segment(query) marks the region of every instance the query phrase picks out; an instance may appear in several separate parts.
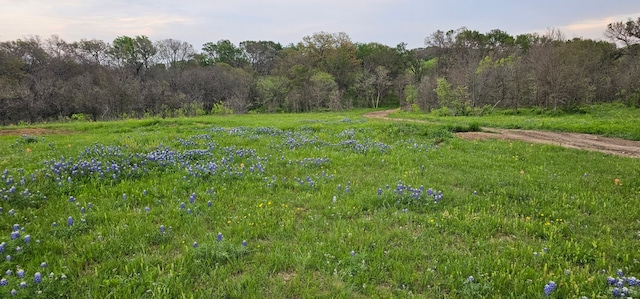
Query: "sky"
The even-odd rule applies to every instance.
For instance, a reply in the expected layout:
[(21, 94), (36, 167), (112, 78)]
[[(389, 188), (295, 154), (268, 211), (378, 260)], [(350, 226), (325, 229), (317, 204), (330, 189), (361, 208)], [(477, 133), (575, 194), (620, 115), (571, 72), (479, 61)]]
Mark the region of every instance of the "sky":
[(392, 46), (405, 42), (408, 49), (423, 47), (425, 38), (437, 30), (446, 31), (463, 27), (485, 33), (493, 29), (500, 29), (512, 35), (527, 33), (544, 33), (551, 28), (559, 29), (568, 38), (578, 37), (605, 40), (603, 33), (608, 23), (640, 18), (640, 2), (636, 0), (460, 0), (229, 0), (184, 0), (180, 1), (158, 0), (60, 0), (56, 1), (12, 0), (0, 0), (0, 41), (11, 41), (35, 35), (45, 38), (56, 35), (69, 42), (85, 39), (99, 39), (109, 43), (119, 36), (147, 35), (153, 41), (170, 38), (188, 42), (200, 50), (204, 43), (227, 39), (236, 44), (246, 40), (271, 40), (285, 45), (300, 42), (303, 37), (318, 32), (346, 32), (353, 42), (376, 42)]

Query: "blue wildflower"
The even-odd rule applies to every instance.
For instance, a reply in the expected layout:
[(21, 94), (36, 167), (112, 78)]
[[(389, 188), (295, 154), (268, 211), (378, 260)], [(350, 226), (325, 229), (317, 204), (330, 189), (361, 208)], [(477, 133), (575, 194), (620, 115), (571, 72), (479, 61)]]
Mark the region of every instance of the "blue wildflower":
[(74, 223), (74, 221), (72, 217), (70, 215), (67, 220), (67, 222), (68, 226), (72, 226)]
[(21, 281), (23, 282), (20, 282), (19, 287), (21, 288), (25, 288), (27, 287), (27, 283), (25, 281)]
[(16, 275), (20, 278), (24, 278), (25, 274), (25, 271), (23, 269), (19, 269), (16, 273)]
[(469, 276), (467, 279), (468, 282), (473, 283), (474, 281), (474, 277), (473, 276)]
[(245, 240), (243, 240), (241, 244), (243, 246), (241, 247), (246, 247), (247, 245), (247, 241)]
[(352, 257), (356, 255), (355, 251), (351, 251), (350, 255), (352, 256)]
[(144, 208), (145, 212), (149, 212), (150, 210), (150, 208), (151, 207), (147, 206)]
[(198, 247), (198, 243), (196, 242), (194, 242), (192, 246), (194, 247), (192, 248), (197, 248)]
[(180, 207), (180, 209), (185, 209), (186, 208), (186, 204), (183, 202), (181, 202)]
[(36, 272), (34, 275), (34, 283), (38, 284), (39, 283), (42, 281), (42, 276), (40, 272)]
[(74, 201), (75, 203), (76, 198), (75, 200), (74, 196), (70, 196), (69, 201), (73, 203)]
[(223, 237), (222, 233), (219, 232), (217, 236), (217, 241), (220, 242), (222, 241)]
[(3, 279), (0, 279), (0, 286), (5, 286), (9, 283), (8, 282), (5, 278), (1, 278)]
[(122, 199), (125, 200), (127, 199), (127, 194), (125, 193), (122, 194)]
[(6, 276), (10, 276), (14, 273), (13, 272), (12, 270), (8, 270), (5, 272)]
[(13, 289), (10, 291), (10, 295), (14, 296), (17, 295), (18, 291), (17, 293), (17, 290)]
[(47, 267), (47, 263), (46, 262), (42, 262), (40, 265), (41, 268), (46, 268)]
[(382, 195), (382, 189), (380, 188), (379, 187), (377, 191), (379, 196)]
[(16, 231), (20, 230), (20, 225), (18, 224), (14, 224), (13, 226), (13, 230)]
[(18, 231), (13, 231), (11, 234), (11, 240), (14, 240), (19, 238), (20, 236), (20, 232)]
[(622, 295), (622, 293), (620, 289), (616, 287), (617, 288), (613, 288), (612, 293), (613, 297), (621, 297)]
[(191, 195), (189, 200), (191, 204), (194, 204), (196, 199), (196, 193), (192, 193), (192, 195)]
[(159, 229), (161, 233), (165, 233), (165, 226), (164, 225), (160, 225), (160, 229)]
[(208, 201), (207, 206), (210, 207), (212, 206), (212, 202), (210, 201)]
[(12, 258), (11, 255), (8, 255), (5, 257), (6, 261), (11, 261)]
[(623, 277), (624, 275), (623, 271), (620, 269), (617, 270), (617, 274), (619, 277)]
[(610, 276), (608, 277), (607, 278), (607, 283), (610, 285), (615, 285), (617, 281), (618, 280)]

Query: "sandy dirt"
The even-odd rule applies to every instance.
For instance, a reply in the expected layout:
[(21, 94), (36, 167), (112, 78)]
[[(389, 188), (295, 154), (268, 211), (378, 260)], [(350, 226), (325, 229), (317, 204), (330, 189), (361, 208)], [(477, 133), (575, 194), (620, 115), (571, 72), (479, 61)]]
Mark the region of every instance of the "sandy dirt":
[[(456, 137), (468, 140), (484, 140), (488, 139), (507, 140), (516, 140), (533, 143), (539, 143), (550, 144), (577, 149), (603, 152), (604, 153), (629, 157), (640, 158), (640, 141), (632, 141), (616, 138), (611, 138), (588, 134), (551, 132), (544, 131), (526, 130), (487, 128), (482, 128), (482, 132), (466, 132), (456, 133)], [(409, 120), (389, 118), (388, 115), (398, 110), (397, 108), (392, 110), (378, 111), (366, 114), (365, 117), (397, 121), (404, 121), (420, 123), (427, 123), (419, 120)]]

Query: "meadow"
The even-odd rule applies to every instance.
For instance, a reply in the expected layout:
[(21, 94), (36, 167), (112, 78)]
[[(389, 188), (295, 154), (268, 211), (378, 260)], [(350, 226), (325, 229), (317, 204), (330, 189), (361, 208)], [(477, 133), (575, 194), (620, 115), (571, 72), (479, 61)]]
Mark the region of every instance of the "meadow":
[[(451, 132), (467, 123), (519, 123), (508, 115), (477, 119), (439, 119), (432, 124), (403, 123), (362, 118), (367, 109), (337, 113), (234, 115), (187, 118), (63, 123), (1, 128), (0, 133), (0, 169), (3, 183), (0, 192), (0, 297), (29, 298), (404, 298), (602, 298), (640, 295), (640, 263), (640, 160), (546, 145), (491, 140), (467, 141), (455, 138)], [(597, 122), (590, 127), (604, 127), (602, 134), (615, 135), (618, 127)], [(632, 120), (621, 131), (638, 132)], [(580, 119), (589, 124), (589, 115)], [(557, 130), (572, 130), (558, 125)]]

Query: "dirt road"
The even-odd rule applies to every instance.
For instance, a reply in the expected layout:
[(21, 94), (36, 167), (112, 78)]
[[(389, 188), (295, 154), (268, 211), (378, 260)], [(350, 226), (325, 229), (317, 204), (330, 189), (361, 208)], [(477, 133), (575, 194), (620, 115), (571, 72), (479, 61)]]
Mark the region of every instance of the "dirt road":
[[(511, 140), (517, 140), (534, 143), (538, 143), (551, 144), (571, 148), (594, 151), (629, 157), (640, 158), (640, 141), (632, 141), (616, 138), (611, 138), (588, 134), (574, 133), (565, 133), (541, 131), (508, 129), (486, 128), (482, 128), (482, 132), (468, 132), (456, 133), (456, 136), (468, 140), (483, 140), (488, 139)], [(398, 110), (397, 108), (392, 110), (378, 111), (366, 114), (365, 117), (395, 121), (403, 121), (421, 123), (427, 123), (419, 120), (396, 119), (387, 117), (389, 114)]]

